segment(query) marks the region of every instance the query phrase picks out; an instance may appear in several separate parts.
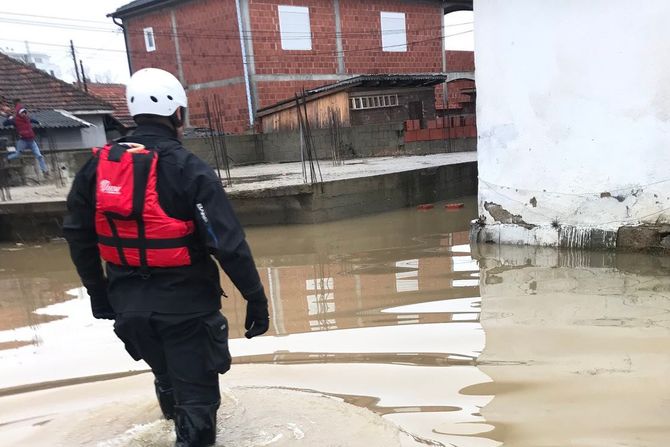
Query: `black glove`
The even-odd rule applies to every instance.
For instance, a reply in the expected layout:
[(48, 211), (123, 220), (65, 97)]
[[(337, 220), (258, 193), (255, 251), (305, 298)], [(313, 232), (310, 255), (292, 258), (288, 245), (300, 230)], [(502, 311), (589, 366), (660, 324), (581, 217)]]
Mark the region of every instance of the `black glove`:
[(116, 315), (114, 310), (109, 302), (107, 294), (106, 284), (104, 288), (95, 288), (95, 290), (88, 290), (90, 298), (92, 311), (94, 318), (101, 319), (114, 320)]
[(245, 325), (246, 332), (245, 337), (249, 339), (265, 333), (269, 328), (269, 322), (268, 303), (266, 298), (262, 300), (248, 301), (246, 314)]

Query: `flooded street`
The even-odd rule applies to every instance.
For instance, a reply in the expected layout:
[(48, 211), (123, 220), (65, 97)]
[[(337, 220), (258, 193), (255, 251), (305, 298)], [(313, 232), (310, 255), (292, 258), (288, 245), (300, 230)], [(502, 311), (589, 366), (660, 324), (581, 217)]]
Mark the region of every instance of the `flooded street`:
[[(318, 225), (250, 228), (247, 232), (270, 303), (271, 328), (266, 336), (247, 341), (243, 336), (245, 303), (226, 278), (223, 308), (231, 323), (231, 350), (236, 365), (221, 380), (223, 390), (217, 446), (452, 446), (467, 447), (520, 446), (666, 446), (668, 437), (670, 346), (670, 258), (488, 246), (469, 248), (467, 226), (476, 213), (476, 199), (468, 197), (462, 210), (448, 211), (440, 204), (427, 211), (409, 209)], [(152, 378), (145, 364), (132, 361), (112, 332), (111, 322), (94, 320), (63, 242), (35, 246), (0, 245), (0, 444), (34, 446), (172, 446), (174, 436), (169, 422), (162, 421), (153, 395)]]

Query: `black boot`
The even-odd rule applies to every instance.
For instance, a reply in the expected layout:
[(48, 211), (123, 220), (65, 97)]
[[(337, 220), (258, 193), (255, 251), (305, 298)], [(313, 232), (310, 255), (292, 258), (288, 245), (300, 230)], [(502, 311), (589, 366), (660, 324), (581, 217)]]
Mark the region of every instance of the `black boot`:
[(219, 403), (211, 405), (175, 405), (175, 418), (176, 440), (175, 447), (204, 447), (214, 445), (216, 440), (216, 417)]
[(159, 376), (157, 374), (154, 382), (156, 394), (160, 408), (164, 416), (168, 420), (172, 420), (175, 416), (175, 401), (173, 389), (169, 379), (167, 376)]

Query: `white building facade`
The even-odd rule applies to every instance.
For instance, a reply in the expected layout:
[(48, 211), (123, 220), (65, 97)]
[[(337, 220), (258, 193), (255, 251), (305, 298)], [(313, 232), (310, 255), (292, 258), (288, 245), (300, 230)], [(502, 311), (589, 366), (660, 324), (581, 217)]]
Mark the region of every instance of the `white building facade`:
[(549, 2), (530, 0), (474, 0), (476, 65), (479, 184), (479, 222), (473, 222), (472, 237), (479, 242), (581, 247), (616, 247), (622, 240), (620, 228), (653, 227), (661, 239), (670, 228), (662, 225), (670, 221), (670, 60), (670, 1), (650, 0), (634, 4), (620, 0), (564, 0)]

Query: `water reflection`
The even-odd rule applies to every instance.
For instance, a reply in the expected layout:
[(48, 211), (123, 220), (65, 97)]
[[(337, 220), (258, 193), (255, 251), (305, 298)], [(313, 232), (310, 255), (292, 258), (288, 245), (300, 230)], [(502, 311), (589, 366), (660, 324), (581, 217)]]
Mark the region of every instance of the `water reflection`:
[[(244, 302), (225, 279), (222, 286), (232, 298), (223, 300), (223, 308), (231, 323), (231, 349), (237, 364), (252, 364), (256, 374), (239, 374), (240, 365), (223, 379), (238, 386), (259, 386), (314, 391), (340, 398), (355, 405), (365, 407), (402, 427), (420, 443), (436, 445), (490, 446), (499, 445), (485, 434), (492, 429), (479, 412), (491, 399), (490, 394), (464, 395), (459, 390), (491, 381), (475, 364), (486, 343), (479, 319), (480, 303), (478, 281), (479, 267), (470, 254), (467, 230), (475, 200), (469, 199), (463, 212), (446, 212), (440, 206), (429, 212), (406, 210), (323, 225), (256, 228), (247, 231), (270, 302), (272, 328), (268, 335), (249, 341), (243, 338)], [(34, 320), (2, 318), (8, 325), (0, 331), (0, 342), (10, 343), (0, 353), (2, 365), (0, 381), (5, 389), (34, 383), (144, 369), (145, 364), (132, 362), (113, 335), (109, 322), (91, 320), (86, 297), (77, 289), (70, 290), (77, 281), (67, 259), (66, 246), (48, 246), (49, 254), (37, 275), (29, 265), (0, 272), (0, 281), (14, 281), (18, 275), (31, 285), (9, 296), (10, 303)], [(20, 251), (3, 253), (2, 264), (17, 265), (14, 256), (39, 257), (45, 249), (31, 248), (33, 256)], [(43, 277), (50, 278), (49, 286), (58, 293), (46, 300), (37, 285)], [(37, 320), (46, 316), (55, 321)]]
[[(237, 364), (222, 381), (245, 399), (236, 412), (250, 415), (240, 420), (239, 431), (228, 430), (227, 445), (242, 445), (268, 427), (255, 425), (253, 420), (273, 421), (283, 413), (267, 409), (267, 419), (257, 419), (250, 402), (278, 402), (296, 390), (328, 395), (376, 413), (411, 434), (413, 445), (473, 447), (563, 445), (603, 446), (608, 445), (665, 446), (670, 435), (666, 420), (670, 360), (666, 352), (670, 339), (670, 258), (665, 257), (490, 246), (469, 247), (466, 231), (474, 203), (468, 200), (465, 212), (407, 210), (322, 225), (249, 229), (248, 233), (271, 304), (272, 331), (266, 336), (249, 341), (243, 338), (244, 303), (229, 282), (223, 284), (231, 298), (222, 301), (231, 323), (231, 347)], [(147, 368), (131, 360), (111, 332), (111, 322), (93, 320), (62, 243), (38, 247), (5, 246), (0, 253), (0, 397), (0, 439), (12, 428), (15, 439), (22, 439), (22, 430), (40, 430), (44, 421), (35, 416), (51, 414), (32, 393), (20, 394), (39, 383), (65, 379), (75, 384), (103, 374), (122, 374)], [(139, 408), (147, 420), (147, 405), (156, 410), (151, 396), (144, 396), (143, 407), (128, 399), (124, 408)], [(119, 421), (118, 409), (109, 408), (103, 419)], [(138, 375), (142, 390), (150, 390), (150, 380)], [(326, 425), (332, 415), (325, 412), (317, 417)], [(296, 400), (290, 410), (298, 414), (302, 408)], [(39, 403), (17, 409), (21, 401)], [(82, 439), (67, 445), (89, 445)], [(68, 399), (75, 387), (62, 394)], [(130, 422), (118, 425), (125, 430)]]
[(608, 445), (665, 446), (670, 435), (667, 421), (670, 363), (667, 351), (670, 338), (670, 258), (660, 256), (574, 251), (566, 252), (535, 248), (478, 246), (475, 254), (481, 263), (482, 324), (487, 336), (486, 348), (478, 361), (479, 368), (494, 381), (462, 390), (465, 394), (495, 394), (494, 400), (481, 411), (485, 419), (496, 427), (493, 436), (512, 446), (564, 445), (602, 446)]

